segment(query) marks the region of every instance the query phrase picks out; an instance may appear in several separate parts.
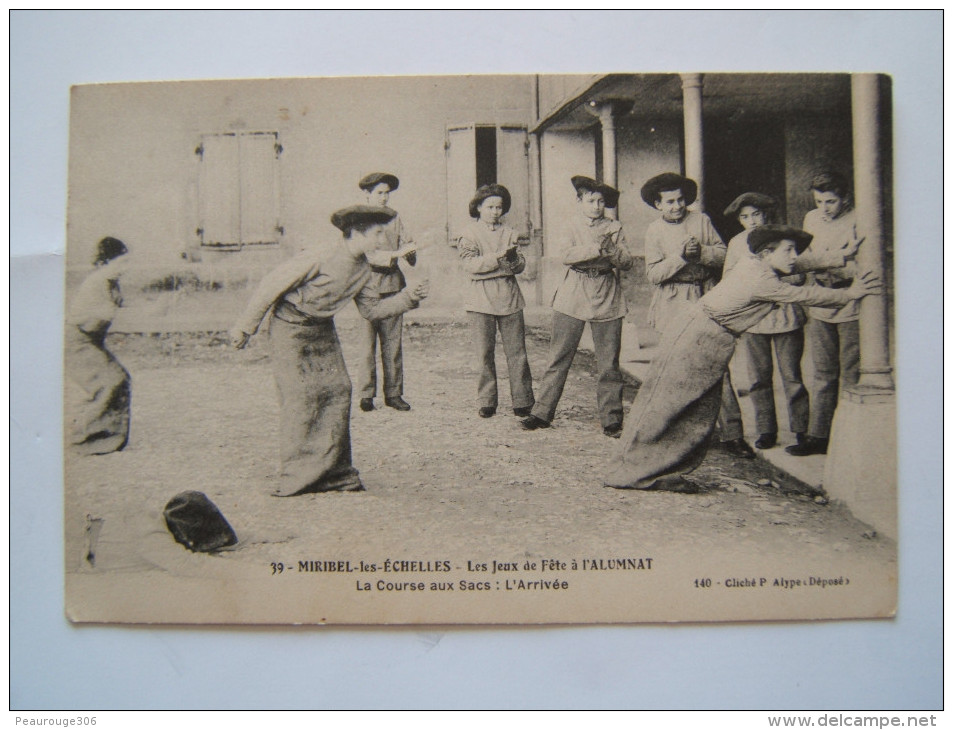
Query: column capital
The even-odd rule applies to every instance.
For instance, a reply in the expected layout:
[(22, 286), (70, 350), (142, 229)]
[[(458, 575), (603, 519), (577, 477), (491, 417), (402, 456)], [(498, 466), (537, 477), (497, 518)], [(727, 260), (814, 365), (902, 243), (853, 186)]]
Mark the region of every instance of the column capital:
[(610, 99), (597, 101), (593, 99), (587, 103), (584, 108), (591, 114), (599, 119), (603, 126), (614, 126), (615, 121), (615, 117), (628, 112), (633, 104), (631, 101), (623, 100)]
[(703, 85), (704, 74), (700, 73), (680, 73), (679, 75), (681, 79), (683, 90), (691, 88), (701, 88)]

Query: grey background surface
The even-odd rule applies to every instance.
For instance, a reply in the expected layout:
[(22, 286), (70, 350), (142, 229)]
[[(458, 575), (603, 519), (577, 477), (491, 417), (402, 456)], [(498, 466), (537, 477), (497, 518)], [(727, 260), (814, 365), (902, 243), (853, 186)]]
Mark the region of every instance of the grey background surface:
[[(14, 709), (227, 708), (587, 708), (934, 709), (942, 706), (941, 309), (942, 269), (941, 179), (942, 15), (938, 12), (429, 12), (103, 12), (17, 11), (10, 13), (11, 151), (11, 285), (10, 706)], [(888, 621), (688, 626), (350, 629), (326, 628), (218, 629), (71, 627), (63, 616), (60, 418), (62, 284), (65, 231), (69, 86), (78, 83), (206, 78), (400, 74), (650, 71), (879, 71), (894, 75), (894, 98), (900, 479), (900, 598), (898, 618)]]

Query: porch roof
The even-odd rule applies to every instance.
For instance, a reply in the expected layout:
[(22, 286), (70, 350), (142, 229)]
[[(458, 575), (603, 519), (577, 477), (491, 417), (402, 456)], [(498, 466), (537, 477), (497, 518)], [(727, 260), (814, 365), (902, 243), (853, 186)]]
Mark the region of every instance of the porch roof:
[[(742, 111), (747, 114), (770, 115), (795, 113), (842, 114), (850, 109), (850, 73), (704, 73), (703, 102), (705, 115), (728, 116)], [(531, 131), (536, 133), (549, 129), (585, 129), (597, 123), (598, 119), (585, 108), (606, 102), (617, 102), (632, 117), (656, 116), (679, 117), (682, 113), (681, 79), (678, 73), (616, 74), (601, 75), (581, 91), (567, 97), (537, 122)]]

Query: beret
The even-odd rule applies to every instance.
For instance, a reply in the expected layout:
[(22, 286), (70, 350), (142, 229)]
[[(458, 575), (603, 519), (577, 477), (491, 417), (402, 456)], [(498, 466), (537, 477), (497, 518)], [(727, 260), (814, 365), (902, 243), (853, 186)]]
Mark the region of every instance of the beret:
[(395, 191), (399, 186), (399, 180), (395, 175), (381, 172), (374, 172), (363, 177), (358, 184), (360, 188), (367, 191), (372, 191), (379, 183), (386, 183), (389, 187), (391, 191)]
[(585, 176), (578, 175), (571, 178), (572, 184), (577, 193), (581, 190), (588, 190), (601, 193), (604, 199), (607, 208), (617, 208), (620, 191), (604, 183), (601, 183), (592, 178)]
[(469, 213), (472, 218), (479, 218), (479, 212), (478, 207), (485, 200), (490, 197), (501, 197), (504, 215), (510, 210), (511, 204), (511, 194), (504, 186), (495, 184), (481, 186), (477, 189), (469, 204)]
[(107, 262), (121, 255), (125, 254), (128, 250), (125, 244), (121, 240), (111, 237), (105, 237), (97, 243), (97, 249), (96, 262)]
[(801, 254), (808, 246), (814, 237), (805, 231), (788, 225), (778, 224), (768, 224), (751, 230), (747, 239), (749, 250), (756, 255), (769, 244), (777, 241), (788, 240), (794, 241), (797, 253)]
[(756, 192), (747, 192), (738, 196), (724, 211), (724, 216), (729, 217), (736, 217), (740, 212), (741, 208), (748, 206), (754, 207), (761, 211), (774, 210), (777, 206), (777, 200), (771, 196)]
[(656, 200), (660, 198), (661, 192), (679, 189), (683, 194), (687, 205), (694, 203), (697, 198), (697, 183), (691, 179), (675, 173), (665, 172), (650, 179), (641, 187), (641, 196), (647, 205), (654, 208)]
[(362, 205), (356, 205), (336, 211), (331, 217), (331, 223), (341, 231), (346, 232), (355, 225), (374, 223), (387, 223), (397, 216), (397, 212), (387, 207), (381, 207)]

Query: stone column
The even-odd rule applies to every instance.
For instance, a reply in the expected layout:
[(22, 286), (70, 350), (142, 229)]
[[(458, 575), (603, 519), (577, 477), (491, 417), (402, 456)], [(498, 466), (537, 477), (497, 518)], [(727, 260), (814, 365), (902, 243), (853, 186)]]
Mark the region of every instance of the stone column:
[(685, 175), (698, 183), (698, 196), (697, 205), (700, 210), (704, 210), (703, 115), (703, 103), (702, 99), (703, 85), (703, 75), (698, 73), (684, 73), (680, 75), (682, 83), (683, 100)]
[[(616, 108), (612, 101), (591, 104), (591, 111), (600, 121), (602, 141), (602, 166), (603, 172), (602, 181), (618, 190), (617, 167), (616, 136), (615, 116)], [(617, 209), (607, 209), (606, 216), (614, 218), (618, 218)]]
[[(846, 504), (855, 517), (873, 526), (878, 532), (893, 538), (897, 537), (897, 461), (896, 406), (889, 357), (887, 308), (884, 296), (868, 296), (862, 300), (860, 310), (860, 375), (858, 384), (843, 390), (835, 413), (824, 471), (823, 485), (830, 496)], [(866, 237), (858, 256), (858, 265), (883, 277), (883, 189), (881, 112), (885, 101), (880, 89), (880, 78), (875, 74), (853, 74), (851, 82), (852, 102), (855, 198), (859, 232)]]
[[(867, 237), (858, 255), (860, 269), (872, 271), (883, 279), (884, 271), (883, 191), (881, 150), (882, 136), (880, 118), (883, 103), (877, 73), (852, 74), (851, 84), (852, 100), (855, 200), (859, 232)], [(858, 387), (863, 390), (893, 390), (889, 351), (886, 296), (867, 296), (860, 303), (860, 375)]]
[[(616, 127), (616, 117), (627, 112), (632, 106), (631, 102), (624, 100), (591, 102), (589, 106), (590, 112), (599, 118), (602, 140), (602, 182), (618, 190)], [(623, 325), (623, 353), (640, 350), (638, 333), (634, 325), (627, 323)], [(606, 216), (618, 220), (618, 208), (606, 208)]]
[[(528, 133), (530, 229), (530, 244), (529, 251), (536, 269), (533, 284), (534, 292), (527, 292), (530, 299), (538, 305), (544, 304), (543, 289), (543, 256), (549, 252), (544, 249), (543, 228), (541, 154), (541, 138), (543, 131), (538, 130)], [(533, 127), (539, 126), (539, 74), (532, 76), (531, 92)]]

